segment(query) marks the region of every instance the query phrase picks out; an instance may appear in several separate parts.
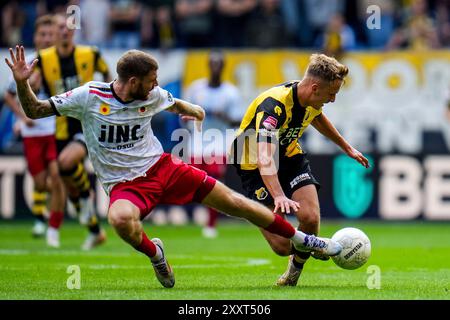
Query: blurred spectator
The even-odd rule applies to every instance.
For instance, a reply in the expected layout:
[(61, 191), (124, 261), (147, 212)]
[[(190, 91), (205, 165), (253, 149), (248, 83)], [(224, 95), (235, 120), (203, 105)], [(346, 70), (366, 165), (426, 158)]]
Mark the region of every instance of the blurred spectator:
[(75, 41), (102, 48), (101, 47), (105, 46), (108, 38), (109, 28), (109, 24), (110, 0), (80, 0), (81, 20), (81, 29), (75, 35), (79, 38)]
[(306, 11), (306, 0), (281, 0), (281, 8), (285, 23), (287, 32), (289, 34), (290, 44), (294, 46), (303, 47), (312, 47), (314, 40), (312, 32), (312, 28)]
[[(226, 141), (233, 141), (234, 136), (233, 132), (227, 132), (227, 129), (232, 129), (238, 127), (245, 110), (238, 88), (229, 82), (223, 81), (222, 76), (225, 64), (224, 56), (222, 52), (218, 51), (211, 51), (208, 60), (208, 66), (209, 72), (208, 77), (196, 80), (188, 87), (183, 98), (192, 103), (197, 104), (203, 107), (206, 113), (203, 123), (203, 135), (214, 134), (213, 129), (219, 132), (222, 136), (223, 141), (215, 140), (216, 147), (213, 154), (206, 154), (203, 149), (198, 150), (197, 145), (192, 145), (194, 157), (190, 160), (202, 160), (200, 161), (191, 161), (194, 166), (205, 171), (211, 176), (222, 181), (226, 170), (226, 157), (228, 146)], [(210, 238), (217, 236), (216, 224), (218, 216), (218, 211), (209, 207), (209, 217), (207, 225), (203, 230), (203, 236)], [(193, 128), (192, 121), (186, 123), (186, 127), (193, 133)]]
[(175, 0), (161, 0), (157, 1), (153, 0), (144, 0), (141, 1), (144, 5), (141, 28), (141, 45), (147, 47), (158, 47), (162, 49), (168, 49), (173, 48), (176, 44), (176, 40), (175, 29), (172, 16)]
[(439, 0), (436, 5), (436, 19), (438, 36), (440, 41), (441, 45), (446, 47), (450, 45), (450, 0)]
[(25, 14), (23, 10), (19, 6), (18, 1), (11, 1), (4, 6), (2, 12), (2, 28), (3, 42), (6, 46), (11, 47), (15, 46), (18, 43), (22, 43), (22, 30), (25, 20)]
[(47, 14), (47, 13), (51, 14), (60, 13), (65, 14), (68, 6), (73, 4), (78, 5), (79, 1), (65, 0), (42, 0), (40, 1), (44, 8), (42, 8), (46, 11), (38, 13), (41, 14)]
[(321, 34), (325, 31), (326, 27), (334, 14), (343, 12), (343, 0), (304, 0), (304, 8), (307, 19), (310, 26), (310, 41), (309, 45), (311, 46)]
[(246, 34), (245, 45), (252, 47), (266, 48), (283, 47), (287, 46), (289, 43), (289, 35), (285, 27), (284, 21), (281, 13), (280, 4), (280, 0), (261, 0), (259, 5), (249, 18)]
[[(218, 15), (217, 20), (216, 45), (228, 47), (242, 47), (244, 44), (244, 31), (247, 27), (247, 23), (252, 11), (255, 9), (258, 3), (257, 0), (217, 0), (217, 11)], [(263, 29), (260, 30), (264, 33)]]
[(140, 37), (141, 11), (142, 7), (140, 3), (132, 0), (110, 0), (111, 4), (110, 15), (111, 41), (111, 46), (114, 48), (128, 49), (137, 48), (140, 46)]
[[(358, 0), (358, 16), (360, 24), (359, 29), (363, 31), (366, 43), (371, 49), (380, 49), (385, 47), (394, 30), (395, 26), (396, 3), (395, 0)], [(367, 26), (367, 20), (369, 16), (366, 9), (373, 4), (380, 8), (380, 24), (379, 28), (373, 29), (369, 29)]]
[(428, 11), (427, 2), (424, 0), (413, 0), (410, 7), (407, 8), (406, 16), (403, 23), (402, 27), (394, 32), (387, 46), (388, 49), (408, 48), (415, 50), (421, 50), (435, 48), (439, 48), (440, 46), (436, 27), (434, 21), (432, 20)]
[(346, 24), (344, 16), (338, 13), (331, 17), (325, 32), (318, 38), (318, 44), (326, 55), (336, 57), (334, 58), (339, 59), (344, 52), (350, 50), (355, 49), (356, 45), (355, 35), (354, 32), (350, 26)]
[(175, 12), (178, 29), (179, 43), (182, 47), (194, 47), (194, 48), (210, 46), (213, 27), (212, 13), (213, 5), (213, 0), (176, 0), (175, 7)]

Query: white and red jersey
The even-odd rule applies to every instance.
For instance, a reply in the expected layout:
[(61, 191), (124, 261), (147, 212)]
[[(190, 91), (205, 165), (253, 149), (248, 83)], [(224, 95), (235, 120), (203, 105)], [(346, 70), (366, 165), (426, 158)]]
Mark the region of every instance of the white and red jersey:
[(137, 100), (125, 103), (115, 93), (113, 89), (113, 82), (109, 83), (91, 81), (80, 87), (49, 99), (57, 114), (72, 117), (80, 120), (88, 149), (90, 158), (97, 176), (108, 195), (114, 185), (120, 182), (129, 181), (144, 175), (147, 170), (157, 162), (163, 153), (163, 149), (160, 143), (154, 135), (151, 126), (151, 119), (153, 115), (173, 105), (175, 101), (169, 92), (159, 87), (155, 87), (150, 93), (147, 100)]
[[(50, 117), (38, 119), (33, 120), (34, 126), (30, 127), (26, 126), (22, 121), (20, 124), (21, 137), (39, 137), (51, 135), (54, 135), (56, 127), (56, 123), (55, 116)], [(11, 78), (10, 82), (7, 89), (8, 92), (14, 95), (18, 95), (17, 94), (16, 82)], [(40, 91), (37, 94), (38, 99), (43, 100), (48, 99), (48, 97), (45, 93), (44, 89), (41, 87)], [(28, 64), (32, 64), (31, 63), (36, 57), (36, 53), (28, 55), (25, 59)]]

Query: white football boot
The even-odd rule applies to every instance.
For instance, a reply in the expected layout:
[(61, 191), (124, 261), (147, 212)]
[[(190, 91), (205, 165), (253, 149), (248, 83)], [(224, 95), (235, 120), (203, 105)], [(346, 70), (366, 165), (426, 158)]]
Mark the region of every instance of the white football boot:
[(299, 251), (305, 251), (316, 252), (322, 256), (334, 256), (338, 254), (342, 251), (342, 247), (339, 243), (328, 238), (323, 238), (312, 235), (306, 235), (305, 239), (303, 244), (299, 245), (294, 244), (294, 247)]
[(97, 234), (90, 232), (88, 236), (82, 246), (82, 250), (87, 251), (88, 251), (101, 244), (105, 242), (106, 240), (106, 234), (105, 232), (102, 228), (98, 234)]
[(47, 228), (46, 237), (46, 241), (48, 246), (54, 248), (59, 248), (60, 246), (59, 234), (59, 230), (51, 227), (49, 227)]
[(153, 238), (151, 241), (160, 248), (162, 254), (162, 258), (156, 262), (151, 261), (153, 267), (157, 278), (162, 285), (167, 288), (172, 288), (175, 284), (175, 279), (173, 271), (171, 267), (165, 257), (164, 252), (163, 245), (162, 241), (158, 238)]

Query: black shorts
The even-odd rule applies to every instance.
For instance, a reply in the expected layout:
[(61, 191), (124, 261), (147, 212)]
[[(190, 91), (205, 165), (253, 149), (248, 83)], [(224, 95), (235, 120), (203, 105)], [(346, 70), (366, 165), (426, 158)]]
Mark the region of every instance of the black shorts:
[[(310, 168), (308, 159), (307, 159), (305, 154), (301, 154), (288, 158), (280, 159), (280, 164), (278, 173), (278, 177), (282, 188), (285, 194), (288, 198), (292, 198), (293, 193), (298, 189), (309, 184), (314, 184), (317, 190), (320, 190), (320, 185), (313, 175)], [(244, 170), (238, 169), (238, 173), (241, 178), (243, 189), (245, 190), (247, 197), (248, 197), (267, 206), (269, 205), (273, 205), (273, 199), (263, 181), (258, 169), (252, 170)]]

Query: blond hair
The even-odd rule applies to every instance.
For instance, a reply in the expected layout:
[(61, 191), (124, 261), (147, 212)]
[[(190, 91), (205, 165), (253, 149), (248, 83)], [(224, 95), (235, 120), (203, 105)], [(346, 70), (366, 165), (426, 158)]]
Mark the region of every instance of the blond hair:
[(36, 19), (34, 26), (35, 32), (40, 26), (47, 25), (52, 25), (55, 23), (54, 18), (52, 15), (47, 14), (42, 16), (41, 16)]
[(344, 80), (348, 73), (349, 72), (348, 67), (340, 63), (334, 58), (328, 56), (324, 54), (312, 54), (310, 58), (310, 62), (307, 69), (306, 76), (316, 77), (326, 81), (331, 82), (335, 80)]
[(136, 50), (129, 50), (121, 56), (117, 64), (116, 70), (120, 80), (125, 82), (132, 77), (136, 77), (141, 78), (145, 76), (150, 72), (158, 69), (158, 64), (155, 58), (149, 54), (142, 51)]

